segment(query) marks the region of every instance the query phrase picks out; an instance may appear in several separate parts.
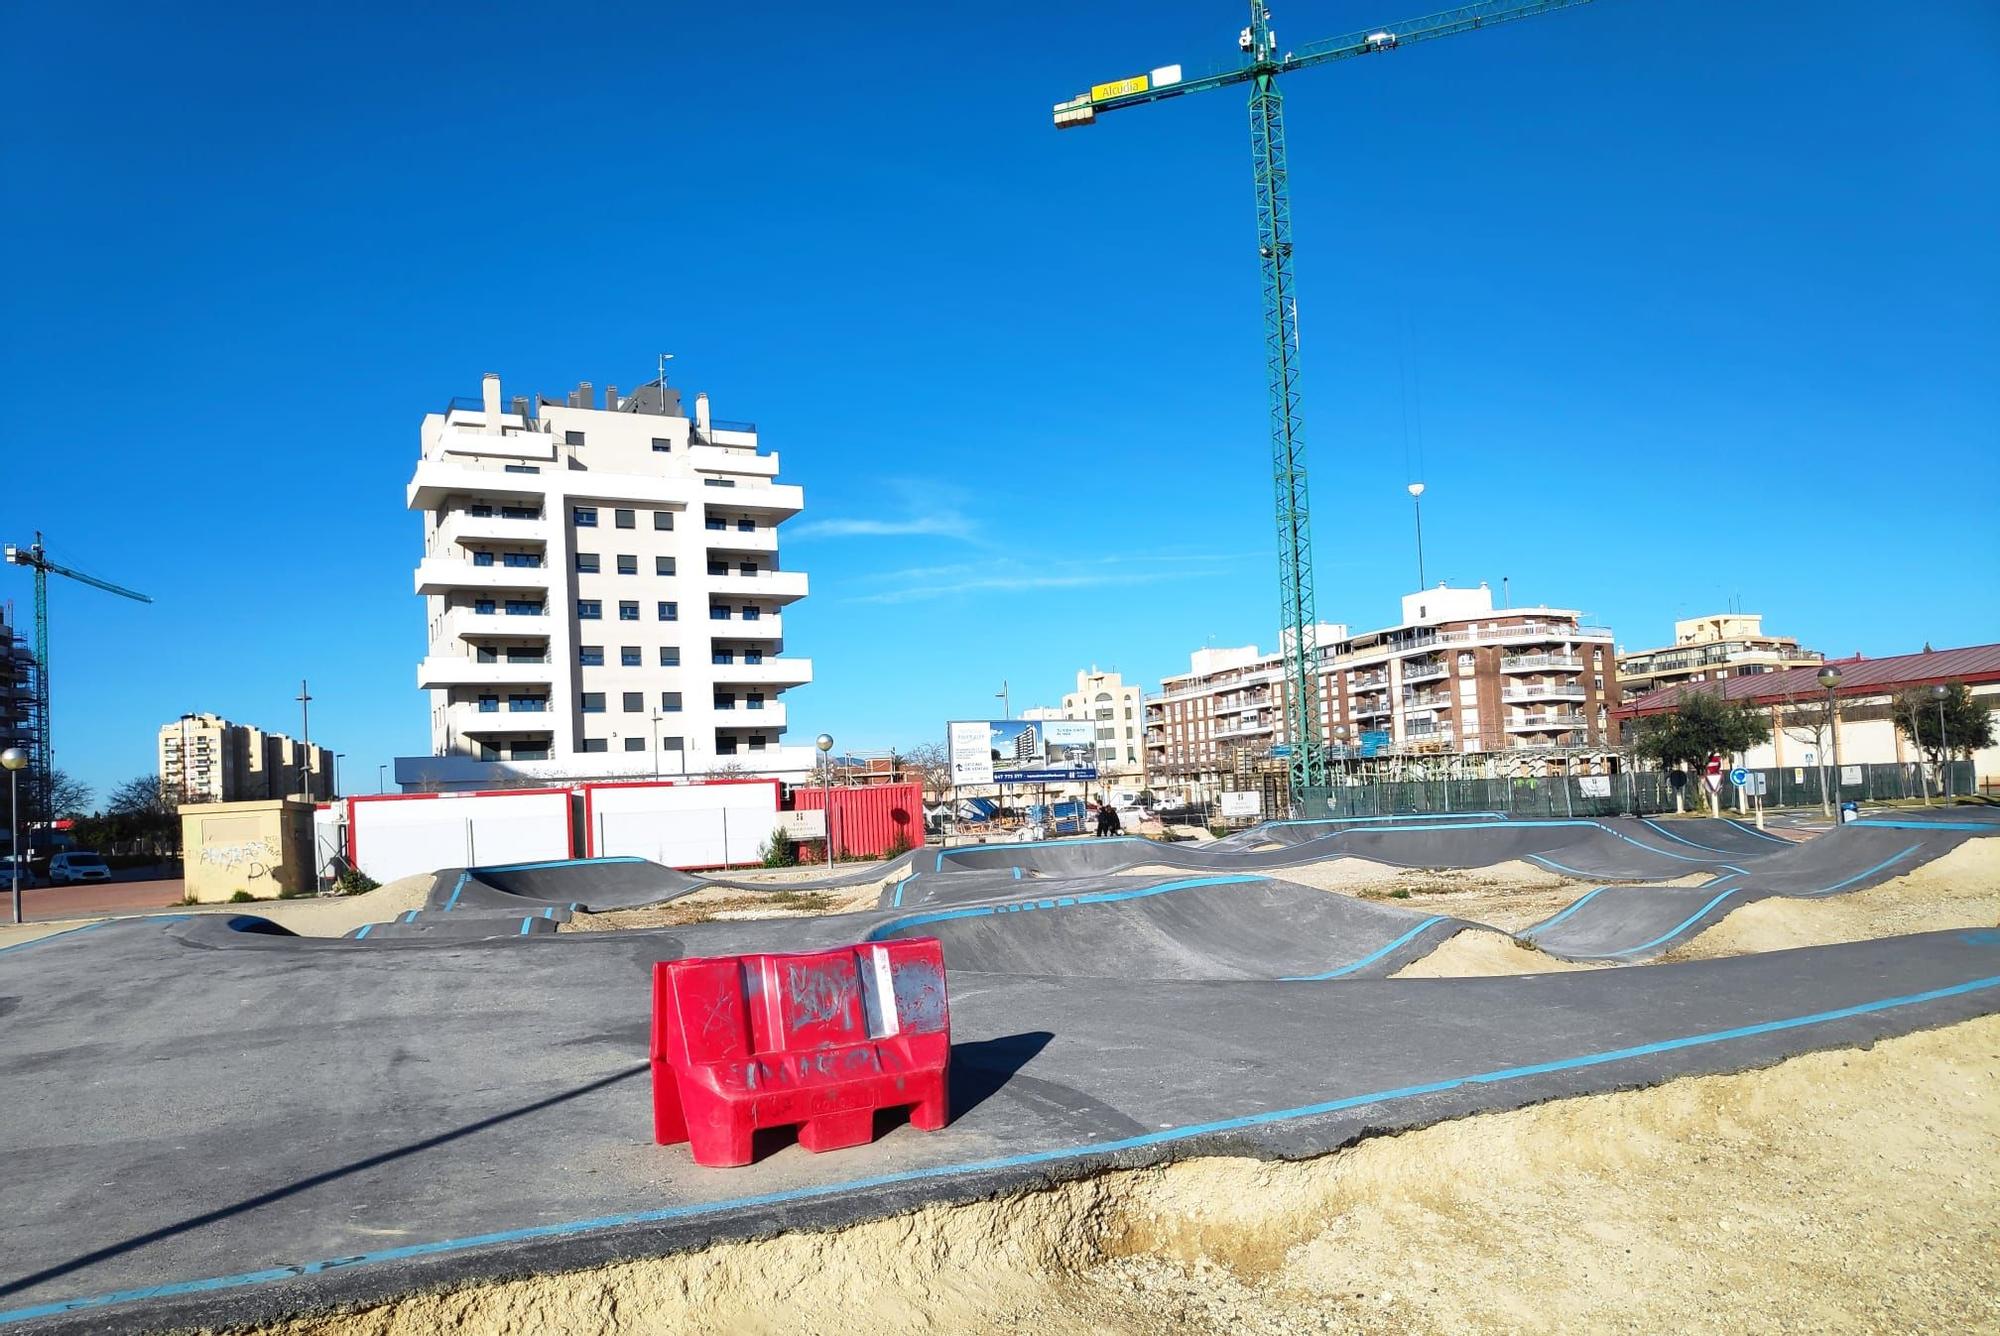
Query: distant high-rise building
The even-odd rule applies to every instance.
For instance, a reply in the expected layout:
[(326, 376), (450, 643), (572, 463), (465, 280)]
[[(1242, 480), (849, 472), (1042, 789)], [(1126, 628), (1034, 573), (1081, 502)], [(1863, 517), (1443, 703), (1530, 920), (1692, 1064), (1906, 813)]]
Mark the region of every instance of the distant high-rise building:
[(1625, 700), (1632, 701), (1662, 688), (1686, 683), (1718, 682), (1731, 677), (1756, 675), (1822, 663), (1823, 655), (1818, 651), (1801, 648), (1797, 638), (1765, 635), (1761, 628), (1762, 614), (1725, 613), (1675, 621), (1672, 646), (1619, 654), (1618, 673)]
[(503, 410), (499, 377), (488, 374), (479, 403), (455, 403), (422, 421), (420, 459), (408, 488), (408, 506), (423, 516), (424, 548), (414, 584), (425, 605), (430, 645), (416, 684), (429, 693), (432, 756), (397, 758), (396, 778), (403, 787), (446, 790), (542, 780), (699, 776), (722, 771), (805, 779), (817, 758), (811, 746), (787, 746), (786, 689), (811, 681), (811, 662), (785, 655), (784, 608), (807, 594), (806, 575), (779, 567), (778, 526), (804, 506), (800, 488), (777, 483), (778, 457), (759, 451), (755, 424), (711, 419), (705, 394), (685, 416), (678, 392), (660, 379), (627, 396), (582, 385), (562, 402), (516, 398)]
[(305, 797), (321, 802), (334, 796), (332, 751), (315, 743), (307, 747), (288, 736), (234, 723), (212, 713), (191, 713), (162, 725), (158, 734), (159, 773), (163, 792), (173, 801), (183, 804)]

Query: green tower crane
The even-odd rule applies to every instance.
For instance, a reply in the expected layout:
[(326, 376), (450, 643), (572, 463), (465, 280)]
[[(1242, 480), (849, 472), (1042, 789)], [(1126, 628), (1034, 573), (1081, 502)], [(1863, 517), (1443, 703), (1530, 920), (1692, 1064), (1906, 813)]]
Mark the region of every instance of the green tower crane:
[(1269, 401), (1269, 419), (1280, 571), (1281, 651), (1285, 664), (1285, 708), (1290, 730), (1289, 778), (1295, 807), (1306, 789), (1326, 783), (1326, 752), (1318, 715), (1316, 626), (1306, 464), (1299, 407), (1297, 318), (1288, 178), (1279, 76), (1312, 66), (1388, 51), (1410, 43), (1451, 36), (1584, 3), (1589, 0), (1493, 0), (1282, 51), (1271, 28), (1269, 9), (1261, 0), (1250, 0), (1250, 23), (1239, 33), (1240, 64), (1188, 79), (1178, 64), (1099, 85), (1054, 107), (1054, 123), (1058, 129), (1091, 125), (1099, 114), (1248, 82)]

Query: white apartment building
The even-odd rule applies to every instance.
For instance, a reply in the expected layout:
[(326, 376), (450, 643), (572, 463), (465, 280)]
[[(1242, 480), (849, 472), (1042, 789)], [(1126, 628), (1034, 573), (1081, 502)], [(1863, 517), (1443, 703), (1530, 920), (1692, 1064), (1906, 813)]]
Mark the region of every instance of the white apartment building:
[(163, 791), (180, 804), (233, 802), (304, 796), (320, 801), (335, 796), (333, 778), (334, 754), (321, 744), (303, 744), (285, 735), (235, 723), (213, 713), (188, 713), (159, 727), (157, 738), (158, 770)]
[(684, 416), (678, 391), (660, 379), (625, 397), (608, 386), (601, 404), (587, 381), (561, 403), (518, 397), (503, 411), (499, 376), (487, 374), (479, 404), (459, 402), (422, 420), (420, 460), (407, 490), (407, 505), (424, 516), (424, 554), (415, 571), (415, 591), (424, 599), (430, 643), (416, 682), (429, 693), (433, 756), (397, 758), (396, 780), (404, 789), (453, 790), (522, 782), (741, 773), (803, 779), (815, 761), (811, 746), (788, 746), (785, 689), (811, 681), (811, 662), (784, 654), (784, 609), (808, 593), (805, 574), (779, 568), (778, 526), (804, 507), (800, 488), (777, 483), (778, 456), (758, 451), (755, 425), (712, 420), (704, 394)]
[(1094, 664), (1088, 671), (1078, 671), (1076, 691), (1064, 694), (1061, 707), (1037, 707), (1022, 711), (1022, 719), (1040, 720), (1090, 721), (1094, 726), (1095, 760), (1101, 783), (1139, 789), (1145, 786), (1144, 700), (1142, 687), (1124, 684), (1118, 672), (1100, 672)]

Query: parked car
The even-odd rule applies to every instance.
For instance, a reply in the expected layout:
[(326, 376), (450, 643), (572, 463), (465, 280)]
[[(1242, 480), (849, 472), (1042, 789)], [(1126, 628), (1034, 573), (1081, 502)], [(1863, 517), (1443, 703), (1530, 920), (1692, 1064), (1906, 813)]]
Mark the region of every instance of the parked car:
[(38, 860), (32, 854), (24, 852), (17, 855), (11, 854), (0, 855), (0, 890), (12, 886), (15, 866), (18, 861), (20, 884), (26, 887), (33, 887), (37, 881), (35, 864)]
[(50, 861), (48, 877), (52, 884), (69, 884), (111, 880), (111, 870), (103, 858), (95, 852), (76, 851), (57, 854)]

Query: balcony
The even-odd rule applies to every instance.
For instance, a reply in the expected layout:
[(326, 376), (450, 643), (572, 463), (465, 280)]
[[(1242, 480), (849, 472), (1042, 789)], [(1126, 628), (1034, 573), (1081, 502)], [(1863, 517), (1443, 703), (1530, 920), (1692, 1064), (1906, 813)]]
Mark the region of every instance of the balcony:
[(1403, 707), (1406, 711), (1417, 710), (1434, 710), (1448, 708), (1453, 704), (1453, 699), (1449, 695), (1440, 693), (1423, 694), (1411, 693), (1403, 697)]
[(691, 465), (697, 473), (765, 478), (774, 478), (780, 469), (777, 454), (759, 454), (752, 449), (711, 444), (691, 443), (687, 453)]
[(711, 663), (712, 680), (718, 685), (729, 686), (744, 684), (786, 687), (805, 684), (812, 680), (813, 668), (811, 659), (780, 656), (767, 656), (760, 663), (745, 662), (739, 654), (729, 663)]
[(1585, 721), (1584, 715), (1572, 713), (1547, 713), (1539, 715), (1529, 714), (1511, 716), (1504, 726), (1508, 732), (1547, 731), (1558, 731), (1584, 727)]
[(511, 712), (503, 698), (497, 711), (482, 711), (476, 702), (457, 703), (446, 708), (446, 723), (455, 735), (551, 735), (554, 731), (556, 715), (548, 710)]
[(1448, 676), (1449, 666), (1441, 661), (1428, 661), (1426, 662), (1407, 662), (1403, 664), (1401, 676), (1405, 684), (1439, 679)]
[(546, 639), (552, 634), (555, 618), (550, 614), (508, 614), (501, 607), (490, 613), (481, 613), (469, 607), (451, 609), (441, 618), (439, 639), (445, 646), (459, 640), (501, 638)]
[(547, 545), (550, 527), (545, 519), (508, 518), (498, 515), (476, 516), (465, 510), (450, 512), (440, 523), (432, 536), (431, 554), (442, 556), (455, 556), (457, 546), (472, 543), (491, 543)]
[(751, 597), (776, 603), (788, 603), (804, 597), (808, 594), (808, 578), (805, 572), (765, 570), (745, 573), (732, 569), (709, 572), (710, 588), (719, 593)]
[(745, 618), (732, 611), (726, 616), (716, 617), (712, 608), (708, 624), (713, 635), (729, 640), (747, 640), (764, 641), (783, 640), (782, 616), (768, 614), (754, 618)]
[(1390, 702), (1385, 698), (1378, 698), (1368, 701), (1356, 702), (1351, 714), (1357, 719), (1387, 716), (1391, 711)]
[[(480, 467), (456, 458), (450, 460), (427, 458), (419, 462), (411, 480), (406, 486), (406, 505), (412, 509), (433, 510), (455, 496), (479, 496), (541, 498), (546, 486), (541, 474), (509, 474), (497, 459), (490, 467)], [(535, 461), (546, 468), (550, 461), (541, 457)], [(496, 442), (515, 438), (486, 438)]]
[(504, 658), (493, 662), (481, 662), (470, 656), (428, 656), (419, 662), (417, 673), (419, 690), (436, 690), (457, 687), (546, 685), (553, 682), (553, 668), (546, 658), (538, 662), (509, 661)]
[(1504, 656), (1501, 661), (1501, 672), (1581, 671), (1585, 665), (1579, 656), (1556, 654), (1525, 654), (1527, 655)]
[(748, 531), (740, 530), (728, 523), (723, 529), (704, 529), (701, 537), (707, 550), (719, 552), (775, 553), (778, 549), (776, 528), (761, 526)]
[(1355, 692), (1387, 686), (1389, 682), (1388, 674), (1385, 669), (1369, 673), (1350, 675), (1348, 685), (1350, 691)]
[(1581, 701), (1586, 699), (1585, 688), (1579, 683), (1565, 684), (1545, 684), (1512, 688), (1503, 692), (1501, 699), (1508, 703), (1522, 703), (1544, 701)]
[(496, 591), (505, 590), (528, 590), (544, 592), (549, 588), (551, 571), (545, 566), (528, 568), (499, 565), (475, 566), (469, 561), (448, 557), (434, 556), (421, 559), (415, 571), (415, 592), (420, 595), (443, 595), (460, 590)]
[(713, 705), (715, 727), (723, 729), (754, 730), (772, 731), (785, 728), (788, 722), (787, 707), (783, 701), (767, 700), (760, 706), (752, 706), (740, 698), (731, 707), (717, 703)]
[(1240, 721), (1232, 726), (1219, 725), (1212, 730), (1211, 736), (1216, 739), (1230, 739), (1270, 733), (1276, 725), (1274, 720), (1261, 720)]

